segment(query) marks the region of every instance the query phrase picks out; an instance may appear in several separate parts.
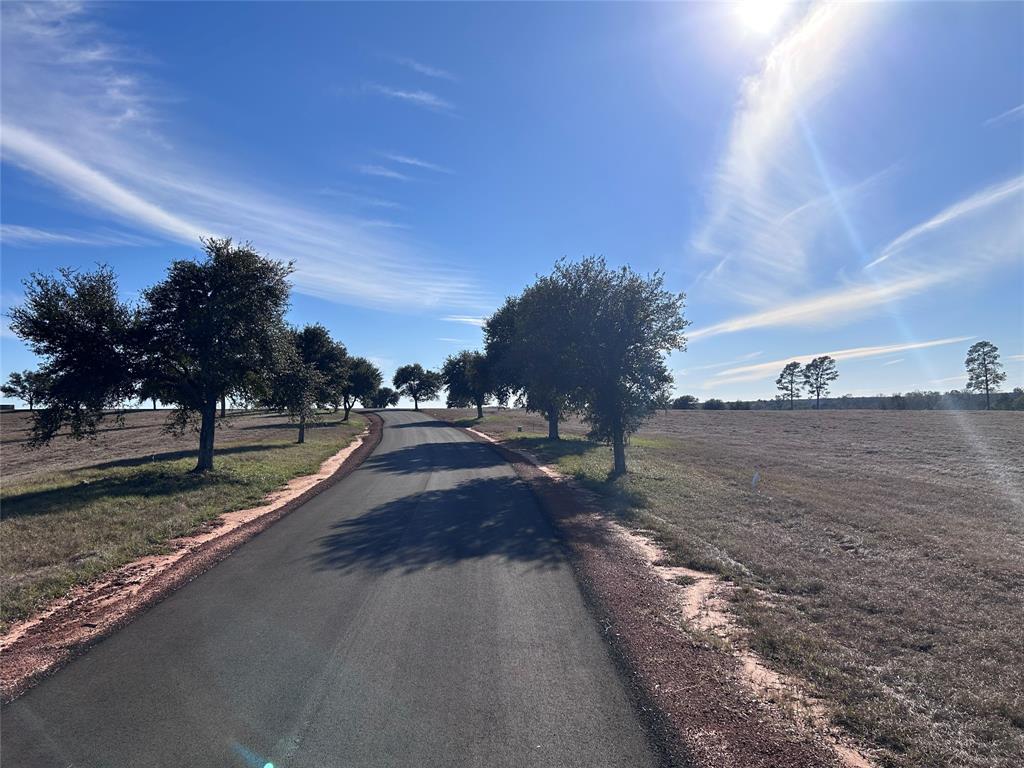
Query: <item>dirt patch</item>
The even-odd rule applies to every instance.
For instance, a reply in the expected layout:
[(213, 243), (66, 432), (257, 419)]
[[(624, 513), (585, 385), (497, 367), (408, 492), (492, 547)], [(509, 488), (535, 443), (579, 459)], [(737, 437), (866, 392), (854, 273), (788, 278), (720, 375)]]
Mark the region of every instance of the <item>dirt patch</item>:
[(478, 439), (493, 444), (529, 484), (564, 535), (575, 570), (615, 652), (627, 669), (655, 738), (672, 764), (724, 767), (843, 766), (850, 768), (871, 768), (873, 764), (818, 725), (818, 720), (798, 722), (780, 694), (799, 687), (761, 664), (752, 654), (732, 650), (725, 652), (683, 630), (689, 622), (729, 643), (736, 626), (726, 612), (723, 582), (700, 571), (665, 565), (665, 553), (646, 536), (631, 532), (602, 515), (591, 493), (531, 456), (506, 448), (493, 438), (475, 430), (466, 429)]
[(241, 545), (311, 498), (350, 474), (379, 444), (382, 434), (382, 420), (376, 415), (368, 412), (369, 429), (354, 442), (326, 460), (315, 474), (292, 479), (285, 488), (268, 496), (263, 504), (254, 508), (227, 513), (208, 523), (192, 534), (169, 542), (170, 552), (142, 558), (119, 568), (101, 579), (75, 588), (34, 617), (13, 627), (0, 641), (0, 693), (4, 702), (8, 702), (94, 644), (128, 623), (138, 615), (217, 563)]

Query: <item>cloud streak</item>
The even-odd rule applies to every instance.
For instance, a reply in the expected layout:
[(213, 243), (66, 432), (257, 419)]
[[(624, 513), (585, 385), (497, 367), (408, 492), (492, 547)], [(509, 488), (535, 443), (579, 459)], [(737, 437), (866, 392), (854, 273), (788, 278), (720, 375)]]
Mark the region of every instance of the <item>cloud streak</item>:
[(398, 171), (383, 166), (371, 164), (364, 164), (357, 167), (357, 170), (364, 175), (401, 181), (409, 181), (411, 177)]
[(176, 145), (159, 132), (160, 89), (140, 74), (124, 69), (131, 56), (116, 56), (103, 46), (102, 31), (79, 5), (24, 6), (5, 4), (2, 8), (4, 49), (2, 159), (45, 180), (86, 212), (122, 221), (135, 231), (196, 247), (202, 235), (231, 235), (248, 239), (275, 258), (296, 261), (295, 286), (300, 293), (350, 304), (402, 311), (477, 311), (489, 302), (481, 300), (479, 287), (460, 270), (433, 257), (420, 244), (374, 220), (366, 221), (342, 211), (322, 211), (312, 202), (317, 195), (283, 197), (265, 191), (250, 178), (235, 176), (218, 167), (215, 147), (207, 153)]
[(426, 64), (409, 57), (397, 57), (395, 62), (417, 73), (431, 78), (452, 81), (457, 81), (456, 75), (447, 70)]
[(440, 165), (402, 154), (383, 152), (381, 155), (392, 162), (413, 167), (445, 174), (454, 174), (452, 170)]
[(441, 318), (442, 321), (450, 322), (474, 326), (483, 328), (486, 322), (486, 318), (484, 317), (457, 315), (449, 315)]
[(861, 283), (795, 300), (773, 309), (741, 315), (728, 320), (692, 330), (687, 333), (687, 339), (694, 341), (718, 335), (769, 327), (786, 327), (837, 324), (862, 315), (875, 307), (915, 295), (941, 283), (948, 282), (951, 278), (950, 273), (937, 272), (916, 274), (886, 283)]
[(907, 230), (884, 247), (879, 256), (867, 265), (865, 269), (873, 268), (905, 250), (914, 242), (928, 235), (955, 223), (959, 220), (982, 212), (1018, 197), (1024, 189), (1024, 176), (1019, 176), (989, 187), (947, 208), (928, 220)]
[(420, 89), (412, 90), (406, 90), (383, 85), (376, 83), (369, 83), (366, 87), (372, 91), (392, 99), (400, 101), (436, 112), (455, 112), (455, 105), (432, 92)]
[(880, 175), (835, 184), (824, 172), (808, 121), (812, 111), (839, 84), (845, 55), (862, 34), (871, 11), (863, 4), (817, 4), (771, 50), (758, 74), (745, 82), (738, 107), (733, 119), (726, 148), (713, 177), (708, 201), (709, 217), (692, 242), (696, 251), (715, 262), (714, 268), (704, 274), (709, 287), (748, 304), (769, 303), (810, 287), (820, 266), (811, 260), (815, 238), (841, 222), (845, 214), (844, 207)]

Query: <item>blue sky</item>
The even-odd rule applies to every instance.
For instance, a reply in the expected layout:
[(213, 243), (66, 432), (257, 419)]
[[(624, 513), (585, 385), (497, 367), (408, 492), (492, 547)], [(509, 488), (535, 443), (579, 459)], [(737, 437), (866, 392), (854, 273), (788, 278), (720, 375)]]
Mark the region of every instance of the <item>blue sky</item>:
[[(291, 322), (323, 322), (350, 350), (377, 361), (387, 376), (405, 361), (437, 366), (451, 352), (481, 345), (479, 320), (563, 256), (604, 255), (610, 263), (663, 271), (670, 288), (688, 293), (689, 351), (671, 357), (678, 392), (727, 398), (773, 396), (775, 375), (785, 362), (830, 352), (839, 362), (838, 395), (962, 387), (966, 347), (982, 337), (1000, 346), (1011, 386), (1024, 384), (1024, 9), (1020, 3), (759, 4), (702, 4), (46, 4), (2, 6), (2, 303), (5, 311), (22, 296), (21, 280), (31, 272), (106, 262), (117, 269), (126, 298), (160, 279), (170, 259), (195, 255), (201, 234), (231, 235), (297, 264)], [(2, 375), (34, 365), (30, 354), (3, 326)]]

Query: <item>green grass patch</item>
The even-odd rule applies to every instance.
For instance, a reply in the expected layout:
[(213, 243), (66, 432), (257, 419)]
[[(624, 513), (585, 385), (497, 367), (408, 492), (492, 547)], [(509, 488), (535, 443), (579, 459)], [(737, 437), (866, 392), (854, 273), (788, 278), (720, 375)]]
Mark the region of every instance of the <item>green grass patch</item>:
[(307, 429), (306, 444), (296, 445), (292, 429), (280, 429), (280, 436), (217, 446), (214, 471), (199, 476), (191, 473), (196, 456), (155, 460), (150, 457), (129, 458), (71, 470), (50, 472), (4, 486), (0, 495), (0, 586), (3, 592), (0, 627), (4, 630), (76, 584), (83, 583), (139, 557), (160, 552), (166, 540), (193, 532), (200, 524), (224, 513), (257, 505), (269, 493), (295, 477), (315, 472), (324, 460), (352, 441), (365, 425), (364, 418), (353, 413), (348, 423), (335, 418)]

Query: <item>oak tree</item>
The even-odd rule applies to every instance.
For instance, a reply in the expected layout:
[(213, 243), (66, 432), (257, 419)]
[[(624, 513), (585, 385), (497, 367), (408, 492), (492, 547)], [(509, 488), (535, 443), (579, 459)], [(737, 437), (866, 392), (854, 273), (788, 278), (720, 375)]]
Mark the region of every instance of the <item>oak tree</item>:
[(418, 410), (419, 400), (429, 400), (436, 396), (441, 388), (442, 384), (441, 376), (436, 372), (423, 368), (421, 364), (415, 363), (401, 366), (397, 369), (392, 382), (399, 392), (414, 400), (414, 409)]

